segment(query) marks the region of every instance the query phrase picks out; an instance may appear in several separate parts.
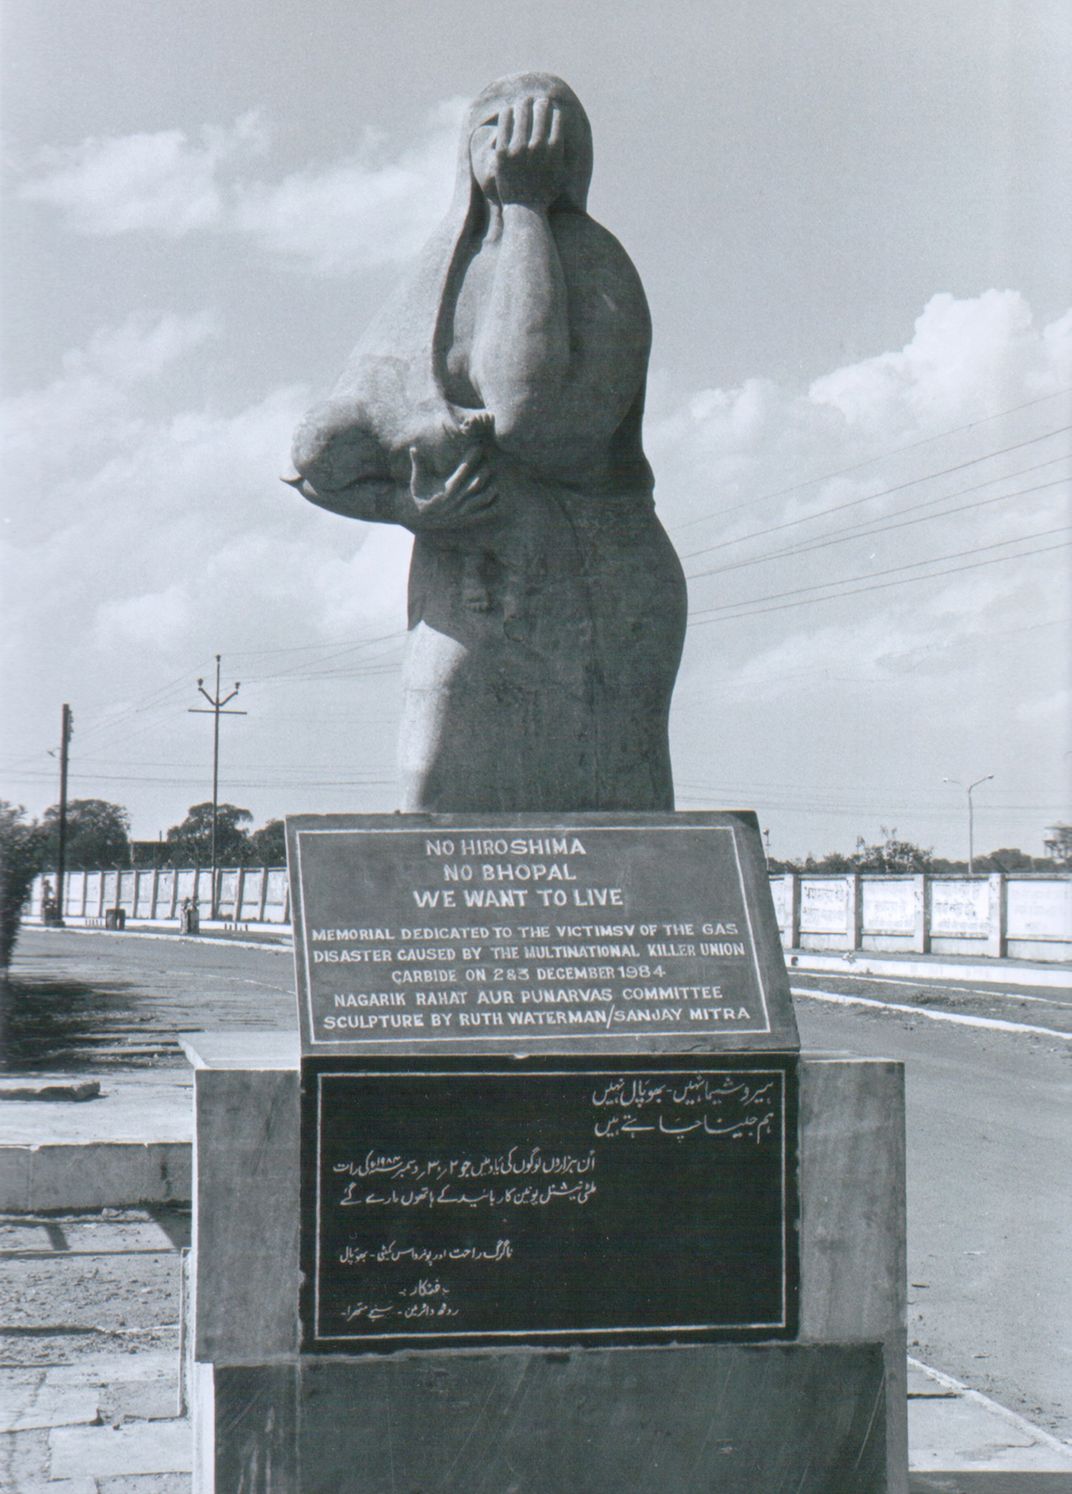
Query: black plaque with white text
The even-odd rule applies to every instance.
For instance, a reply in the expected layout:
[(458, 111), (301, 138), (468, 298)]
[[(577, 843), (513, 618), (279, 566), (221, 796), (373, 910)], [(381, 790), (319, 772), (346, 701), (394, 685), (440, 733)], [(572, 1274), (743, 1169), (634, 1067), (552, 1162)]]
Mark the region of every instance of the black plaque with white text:
[(791, 1056), (688, 1060), (682, 1058), (538, 1059), (519, 1064), (492, 1057), (414, 1062), (394, 1058), (303, 1060), (303, 1348), (333, 1353), (496, 1345), (628, 1344), (793, 1337), (797, 1315), (796, 1064)]
[(482, 1052), (795, 1051), (798, 1041), (756, 818), (745, 813), (622, 814), (560, 816), (334, 816), (291, 819), (287, 823), (302, 1053), (428, 1050)]

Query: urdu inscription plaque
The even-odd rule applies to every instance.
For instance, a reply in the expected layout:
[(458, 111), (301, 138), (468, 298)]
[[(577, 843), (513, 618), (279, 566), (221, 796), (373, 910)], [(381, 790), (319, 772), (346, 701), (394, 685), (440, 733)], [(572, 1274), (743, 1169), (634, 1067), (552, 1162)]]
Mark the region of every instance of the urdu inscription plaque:
[(544, 1060), (522, 1066), (460, 1059), (435, 1064), (310, 1059), (304, 1067), (304, 1137), (315, 1140), (315, 1154), (303, 1158), (303, 1337), (305, 1350), (336, 1353), (499, 1344), (611, 1344), (793, 1336), (796, 1312), (795, 1106), (790, 1060), (782, 1055), (765, 1060)]

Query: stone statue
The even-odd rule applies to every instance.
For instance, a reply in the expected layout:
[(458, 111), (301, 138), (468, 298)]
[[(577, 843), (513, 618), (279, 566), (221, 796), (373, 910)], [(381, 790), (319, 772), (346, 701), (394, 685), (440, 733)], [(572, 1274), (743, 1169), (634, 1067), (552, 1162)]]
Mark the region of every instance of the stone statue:
[(527, 72), (491, 83), (474, 102), (464, 123), (453, 206), (408, 281), (374, 320), (328, 400), (311, 411), (295, 434), (293, 483), (310, 501), (345, 516), (404, 525), (415, 534), (409, 585), (409, 634), (400, 745), (405, 811), (502, 811), (665, 810), (674, 807), (666, 721), (685, 627), (685, 584), (679, 561), (654, 512), (652, 475), (640, 442), (651, 325), (641, 281), (622, 247), (584, 210), (593, 160), (590, 124), (574, 92), (557, 77)]

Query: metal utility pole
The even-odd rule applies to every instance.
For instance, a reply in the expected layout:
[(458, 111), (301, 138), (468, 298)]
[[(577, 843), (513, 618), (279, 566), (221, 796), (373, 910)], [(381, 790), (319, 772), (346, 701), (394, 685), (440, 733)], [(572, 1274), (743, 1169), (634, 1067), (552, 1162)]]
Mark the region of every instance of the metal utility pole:
[(69, 705), (64, 703), (62, 707), (60, 755), (60, 784), (56, 888), (57, 926), (64, 926), (65, 891), (64, 887), (65, 873), (67, 819), (67, 800), (69, 744), (73, 731), (73, 718)]
[(217, 915), (217, 826), (218, 804), (219, 730), (219, 719), (222, 714), (244, 715), (248, 712), (236, 710), (224, 711), (224, 706), (239, 693), (240, 685), (237, 681), (232, 691), (225, 697), (221, 697), (220, 675), (221, 669), (221, 657), (218, 653), (215, 657), (216, 668), (215, 695), (209, 695), (204, 688), (203, 677), (197, 680), (199, 691), (209, 703), (210, 709), (200, 708), (188, 708), (189, 713), (204, 714), (214, 714), (211, 843), (211, 889), (209, 918), (215, 919)]
[[(968, 813), (968, 842), (969, 846), (968, 865), (968, 875), (974, 875), (974, 834), (973, 805), (972, 796), (973, 790), (981, 784), (994, 778), (994, 774), (988, 774), (966, 786)], [(949, 778), (943, 778), (943, 782), (965, 787), (960, 781)]]

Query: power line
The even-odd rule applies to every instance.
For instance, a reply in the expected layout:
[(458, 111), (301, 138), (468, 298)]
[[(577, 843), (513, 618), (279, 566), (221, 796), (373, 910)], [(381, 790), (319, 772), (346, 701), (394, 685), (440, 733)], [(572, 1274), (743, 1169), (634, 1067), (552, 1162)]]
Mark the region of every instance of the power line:
[[(727, 614), (723, 616), (712, 616), (705, 613), (691, 616), (688, 626), (704, 626), (713, 622), (732, 621), (796, 607), (837, 600), (854, 595), (872, 592), (914, 582), (936, 579), (945, 576), (1049, 552), (1068, 547), (1070, 541), (1064, 541), (1055, 545), (1045, 546), (1011, 555), (994, 557), (988, 560), (973, 562), (914, 577), (903, 577), (898, 580), (860, 587), (836, 593), (826, 597), (803, 598), (769, 607), (755, 608), (751, 611)], [(832, 585), (841, 583), (832, 582), (827, 584)]]
[[(1068, 479), (1063, 477), (1049, 482), (979, 500), (973, 503), (942, 510), (932, 514), (880, 524), (870, 521), (874, 527), (849, 526), (845, 531), (835, 531), (834, 535), (799, 545), (691, 573), (686, 579), (694, 580), (784, 558), (808, 554), (820, 549), (858, 539), (865, 539), (905, 527), (942, 518), (1021, 496), (1025, 496), (1067, 483)], [(993, 482), (1007, 479), (991, 479), (986, 483), (975, 485), (937, 499), (930, 499), (900, 512), (914, 512), (916, 508), (928, 507), (977, 490)], [(1038, 466), (1053, 465), (1051, 461)]]
[(997, 412), (968, 423), (889, 450), (844, 468), (797, 482), (757, 498), (750, 499), (726, 509), (713, 510), (704, 515), (673, 527), (671, 532), (675, 533), (743, 509), (753, 507), (800, 490), (805, 487), (846, 475), (893, 456), (975, 428), (979, 425), (1013, 414), (1072, 392), (1072, 387), (1061, 389), (1001, 412)]
[(704, 616), (708, 613), (777, 600), (852, 582), (891, 575), (925, 565), (936, 564), (1038, 538), (1050, 537), (1055, 534), (1067, 532), (1071, 525), (1061, 525), (1047, 530), (1033, 532), (982, 545), (972, 546), (956, 552), (930, 557), (896, 566), (855, 576), (834, 579), (763, 596), (720, 604), (691, 615)]
[(984, 461), (1022, 449), (1071, 430), (1072, 426), (1066, 426), (992, 452), (987, 453), (947, 468), (932, 472), (873, 493), (832, 505), (805, 515), (743, 535), (731, 538), (682, 555), (681, 560), (692, 559), (731, 544), (735, 544), (762, 537), (838, 512), (902, 491), (910, 487), (948, 475)]

